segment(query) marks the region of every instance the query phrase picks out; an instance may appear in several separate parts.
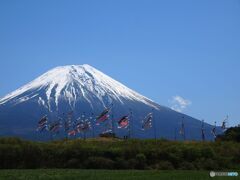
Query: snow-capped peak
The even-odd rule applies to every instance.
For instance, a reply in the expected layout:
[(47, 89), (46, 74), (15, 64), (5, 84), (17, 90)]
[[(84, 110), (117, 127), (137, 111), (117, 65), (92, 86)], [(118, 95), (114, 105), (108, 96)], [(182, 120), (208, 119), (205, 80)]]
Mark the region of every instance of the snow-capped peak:
[[(91, 98), (93, 95), (96, 97), (105, 105), (104, 99), (108, 98), (108, 101), (116, 100), (122, 103), (123, 99), (131, 100), (141, 102), (156, 108), (151, 100), (139, 94), (113, 79), (87, 64), (82, 65), (75, 65), (63, 66), (57, 67), (45, 73), (31, 82), (27, 84), (13, 92), (0, 99), (0, 105), (10, 101), (14, 101), (16, 103), (20, 103), (32, 98), (38, 96), (38, 102), (46, 107), (51, 109), (50, 101), (54, 100), (56, 107), (58, 106), (59, 100), (63, 98), (67, 100), (72, 107), (79, 98), (83, 98), (91, 104), (94, 103)], [(47, 98), (41, 97), (43, 96), (36, 93), (44, 89), (45, 97)]]

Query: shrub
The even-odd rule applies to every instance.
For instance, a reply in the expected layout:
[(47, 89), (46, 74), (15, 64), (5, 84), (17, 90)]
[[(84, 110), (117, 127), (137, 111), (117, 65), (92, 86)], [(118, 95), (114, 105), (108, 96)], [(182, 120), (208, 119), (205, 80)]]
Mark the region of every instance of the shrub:
[(69, 160), (68, 160), (65, 166), (65, 168), (75, 168), (73, 169), (77, 168), (81, 168), (82, 166), (81, 161), (79, 161), (79, 159), (74, 158)]
[(137, 154), (136, 157), (136, 163), (137, 161), (136, 168), (139, 169), (145, 169), (146, 165), (146, 156), (144, 154), (140, 153), (141, 154)]
[(115, 162), (115, 169), (129, 169), (129, 165), (127, 160), (121, 158), (117, 158)]
[(180, 163), (179, 169), (182, 170), (195, 170), (196, 169), (193, 163), (187, 162), (184, 162)]
[(159, 162), (158, 164), (156, 164), (154, 168), (160, 170), (174, 170), (175, 169), (171, 162), (167, 161), (163, 161)]
[(201, 153), (198, 148), (194, 147), (186, 147), (183, 151), (183, 156), (184, 160), (191, 162), (195, 160), (201, 156)]
[(114, 161), (111, 160), (106, 158), (100, 157), (91, 157), (87, 159), (84, 164), (87, 169), (113, 169), (114, 167)]
[(199, 157), (203, 157), (207, 159), (211, 159), (215, 158), (216, 155), (214, 151), (211, 147), (203, 147), (201, 151), (201, 156)]

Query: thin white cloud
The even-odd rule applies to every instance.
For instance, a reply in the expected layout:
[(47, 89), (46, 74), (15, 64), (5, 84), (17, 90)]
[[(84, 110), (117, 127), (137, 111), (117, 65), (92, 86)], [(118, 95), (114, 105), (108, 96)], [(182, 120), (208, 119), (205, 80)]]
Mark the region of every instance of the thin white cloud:
[(171, 109), (172, 109), (176, 111), (181, 112), (186, 109), (186, 108), (192, 104), (192, 103), (191, 101), (180, 96), (173, 96), (171, 100), (170, 99)]

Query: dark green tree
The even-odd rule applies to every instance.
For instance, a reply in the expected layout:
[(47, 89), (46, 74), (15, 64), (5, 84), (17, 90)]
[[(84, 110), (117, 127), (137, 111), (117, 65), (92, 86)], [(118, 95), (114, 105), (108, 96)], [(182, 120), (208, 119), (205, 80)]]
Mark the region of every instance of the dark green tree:
[(224, 134), (217, 136), (217, 139), (215, 140), (220, 141), (229, 141), (240, 142), (240, 126), (236, 127), (234, 127), (227, 129), (224, 133)]

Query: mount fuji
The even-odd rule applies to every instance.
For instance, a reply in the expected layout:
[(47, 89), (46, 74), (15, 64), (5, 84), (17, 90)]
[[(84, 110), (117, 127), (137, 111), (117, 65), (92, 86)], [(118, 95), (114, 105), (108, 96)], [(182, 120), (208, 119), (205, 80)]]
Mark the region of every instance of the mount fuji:
[[(149, 112), (153, 111), (154, 115), (154, 123), (156, 131), (156, 137), (161, 138), (172, 139), (176, 138), (180, 140), (182, 138), (178, 134), (183, 118), (184, 120), (186, 138), (190, 140), (201, 140), (201, 128), (202, 122), (189, 116), (175, 111), (167, 107), (162, 106), (132, 90), (89, 65), (71, 65), (65, 66), (57, 67), (49, 71), (27, 84), (0, 99), (0, 136), (16, 136), (34, 140), (46, 140), (47, 137), (36, 132), (36, 126), (40, 117), (47, 115), (53, 121), (64, 113), (73, 111), (75, 119), (83, 114), (83, 113), (90, 116), (93, 112), (96, 116), (103, 111), (106, 107), (113, 105), (112, 111), (114, 116), (113, 119), (118, 119), (129, 113), (130, 108), (133, 114), (131, 132), (133, 138), (154, 138), (154, 132), (153, 128), (146, 131), (141, 131), (141, 124), (142, 120)], [(213, 140), (211, 132), (212, 126), (205, 123), (205, 135), (207, 140)], [(127, 133), (127, 130), (120, 130), (116, 128), (116, 134), (121, 137)], [(96, 135), (101, 132), (103, 127), (96, 127)]]

